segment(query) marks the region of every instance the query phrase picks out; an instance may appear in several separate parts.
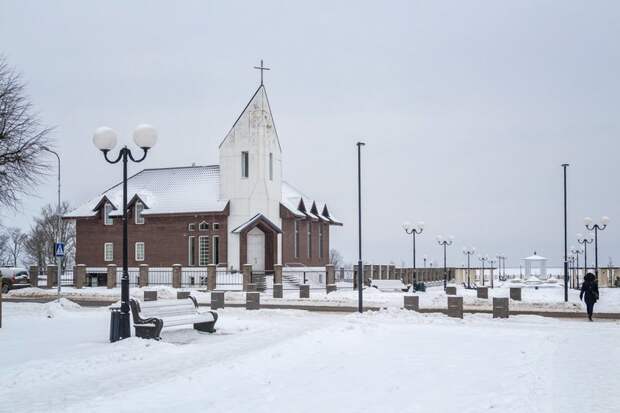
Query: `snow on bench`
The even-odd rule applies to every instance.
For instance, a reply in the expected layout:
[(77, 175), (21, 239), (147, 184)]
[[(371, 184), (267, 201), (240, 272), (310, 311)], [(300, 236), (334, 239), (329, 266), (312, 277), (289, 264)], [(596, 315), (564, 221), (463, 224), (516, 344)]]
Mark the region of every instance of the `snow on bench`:
[(194, 297), (190, 297), (186, 299), (168, 300), (162, 300), (147, 302), (141, 302), (135, 298), (131, 298), (130, 303), (134, 326), (137, 337), (159, 339), (161, 330), (165, 327), (193, 324), (194, 329), (201, 331), (212, 333), (216, 331), (214, 327), (219, 315), (214, 311), (199, 312), (197, 303)]
[(402, 280), (390, 280), (382, 279), (384, 280), (375, 279), (371, 279), (370, 286), (378, 289), (381, 291), (402, 291), (406, 292), (410, 289), (410, 285), (407, 285), (402, 282)]

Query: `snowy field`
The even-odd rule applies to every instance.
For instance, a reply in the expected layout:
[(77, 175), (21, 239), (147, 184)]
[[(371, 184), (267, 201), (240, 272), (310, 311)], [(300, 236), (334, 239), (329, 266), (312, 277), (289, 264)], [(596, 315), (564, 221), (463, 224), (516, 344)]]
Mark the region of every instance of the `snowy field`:
[(620, 322), (565, 320), (522, 315), (505, 320), (494, 320), (488, 315), (465, 315), (464, 321), (435, 314), (421, 314), (395, 309), (350, 315), (287, 310), (249, 311), (231, 308), (219, 311), (218, 333), (211, 335), (187, 328), (165, 329), (160, 342), (132, 338), (113, 344), (107, 342), (109, 314), (107, 308), (82, 308), (63, 299), (63, 304), (4, 303), (4, 322), (0, 334), (0, 412), (108, 412), (167, 411), (258, 412), (570, 412), (618, 412), (620, 408)]

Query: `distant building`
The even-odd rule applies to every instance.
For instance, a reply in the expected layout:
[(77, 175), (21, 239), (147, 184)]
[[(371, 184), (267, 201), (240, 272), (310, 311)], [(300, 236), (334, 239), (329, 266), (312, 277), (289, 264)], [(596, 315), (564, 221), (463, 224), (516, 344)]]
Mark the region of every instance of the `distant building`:
[[(234, 270), (249, 262), (256, 271), (273, 269), (273, 264), (323, 266), (329, 262), (330, 226), (343, 224), (334, 217), (326, 204), (308, 197), (282, 179), (282, 152), (265, 88), (262, 83), (219, 146), (219, 165), (153, 169), (144, 169), (128, 179), (129, 221), (129, 266), (148, 264), (159, 268), (179, 264), (186, 266), (204, 266), (214, 263)], [(76, 220), (76, 262), (90, 266), (122, 265), (122, 183), (119, 183), (69, 213), (64, 218)]]

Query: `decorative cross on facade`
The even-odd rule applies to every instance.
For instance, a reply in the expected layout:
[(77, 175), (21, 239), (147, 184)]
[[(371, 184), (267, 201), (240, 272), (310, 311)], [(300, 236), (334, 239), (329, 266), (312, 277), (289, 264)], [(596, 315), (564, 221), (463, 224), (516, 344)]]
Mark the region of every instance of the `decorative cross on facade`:
[(268, 70), (270, 70), (270, 68), (264, 67), (262, 58), (260, 62), (260, 67), (255, 66), (254, 69), (260, 70), (261, 76), (261, 83), (259, 84), (263, 85), (263, 71)]

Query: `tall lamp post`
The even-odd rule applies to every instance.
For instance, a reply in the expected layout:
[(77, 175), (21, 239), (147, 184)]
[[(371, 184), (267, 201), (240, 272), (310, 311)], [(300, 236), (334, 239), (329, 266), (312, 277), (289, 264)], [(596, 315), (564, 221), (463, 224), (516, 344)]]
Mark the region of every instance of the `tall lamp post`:
[(403, 228), (407, 234), (412, 235), (412, 244), (413, 252), (412, 250), (413, 258), (412, 256), (413, 269), (412, 292), (416, 291), (417, 280), (416, 269), (416, 236), (422, 233), (424, 229), (424, 222), (420, 221), (415, 225), (410, 224), (412, 223), (407, 222), (403, 223)]
[(462, 253), (467, 255), (467, 288), (469, 289), (471, 288), (470, 281), (470, 257), (475, 254), (475, 248), (473, 247), (463, 247)]
[(591, 233), (586, 233), (585, 235), (578, 232), (577, 237), (577, 241), (578, 243), (583, 245), (584, 261), (584, 278), (587, 273), (588, 269), (587, 264), (587, 248), (588, 244), (592, 244), (594, 241), (594, 239)]
[(479, 257), (480, 262), (481, 260), (482, 266), (482, 286), (486, 285), (485, 284), (485, 264), (489, 259), (490, 258), (486, 255)]
[(590, 231), (594, 230), (595, 254), (595, 270), (596, 280), (598, 283), (598, 231), (602, 231), (606, 228), (610, 221), (609, 217), (603, 216), (600, 224), (593, 224), (592, 218), (588, 217), (584, 218), (584, 223), (586, 228)]
[(494, 288), (494, 270), (495, 260), (491, 259), (489, 260), (491, 275), (490, 279), (491, 281), (491, 288)]
[(123, 167), (123, 213), (122, 217), (123, 225), (123, 247), (121, 287), (121, 307), (119, 329), (119, 338), (123, 339), (131, 336), (130, 330), (129, 285), (128, 262), (128, 227), (127, 204), (127, 168), (128, 160), (138, 163), (143, 161), (146, 158), (148, 150), (152, 148), (157, 142), (157, 135), (156, 131), (152, 126), (143, 124), (135, 128), (133, 135), (133, 139), (136, 145), (141, 148), (143, 152), (141, 157), (137, 159), (133, 156), (130, 149), (125, 146), (121, 148), (116, 159), (110, 159), (108, 156), (109, 151), (115, 147), (117, 142), (117, 135), (115, 131), (107, 127), (101, 127), (96, 130), (93, 138), (93, 142), (96, 147), (103, 152), (104, 158), (108, 163), (115, 164), (122, 161)]
[[(62, 229), (61, 206), (61, 160), (59, 154), (55, 151), (45, 146), (41, 146), (40, 149), (44, 151), (48, 152), (56, 156), (58, 163), (57, 186), (57, 226), (56, 243), (60, 243), (62, 240), (61, 233)], [(64, 272), (62, 265), (62, 260), (60, 257), (56, 257), (57, 271), (58, 278), (57, 283), (57, 298), (60, 302), (61, 292), (61, 286), (62, 276)]]
[[(498, 261), (498, 275), (501, 276), (505, 281), (505, 256), (503, 253), (499, 253), (496, 257)], [(502, 272), (502, 269), (502, 265), (504, 265), (504, 268)]]
[(358, 228), (359, 232), (358, 247), (358, 278), (357, 282), (358, 286), (358, 312), (363, 313), (363, 275), (362, 252), (362, 226), (361, 203), (361, 148), (366, 144), (363, 142), (357, 142), (358, 166)]
[(580, 248), (574, 247), (576, 246), (571, 246), (570, 252), (572, 253), (574, 257), (576, 262), (574, 266), (575, 266), (575, 272), (576, 283), (575, 288), (578, 289), (580, 284), (579, 281), (579, 255), (585, 252), (584, 251), (584, 250)]
[(564, 301), (568, 303), (568, 248), (567, 225), (567, 167), (570, 165), (567, 163), (562, 164), (563, 172), (563, 184), (564, 206)]
[(443, 258), (444, 266), (444, 290), (446, 290), (447, 286), (448, 273), (447, 270), (446, 252), (447, 246), (448, 246), (452, 245), (454, 241), (454, 237), (450, 235), (448, 240), (446, 240), (440, 235), (437, 236), (437, 241), (439, 245), (443, 246), (443, 254), (444, 260)]

